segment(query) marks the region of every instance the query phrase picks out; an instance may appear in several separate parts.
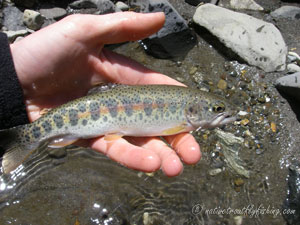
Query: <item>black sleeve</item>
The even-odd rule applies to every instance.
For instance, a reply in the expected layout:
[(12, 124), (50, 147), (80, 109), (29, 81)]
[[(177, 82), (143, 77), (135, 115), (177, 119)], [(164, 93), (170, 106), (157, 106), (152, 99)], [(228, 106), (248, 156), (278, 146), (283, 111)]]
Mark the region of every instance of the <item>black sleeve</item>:
[(24, 102), (23, 91), (19, 82), (17, 76), (12, 58), (9, 44), (7, 38), (6, 34), (0, 32), (0, 130), (24, 124), (29, 122)]

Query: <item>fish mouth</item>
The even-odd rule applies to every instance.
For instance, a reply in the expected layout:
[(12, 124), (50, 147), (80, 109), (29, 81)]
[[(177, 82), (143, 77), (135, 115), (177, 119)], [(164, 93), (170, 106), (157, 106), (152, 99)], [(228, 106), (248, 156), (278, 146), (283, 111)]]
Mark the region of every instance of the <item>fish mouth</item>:
[(211, 124), (212, 127), (215, 127), (225, 125), (229, 123), (231, 123), (235, 121), (237, 119), (236, 116), (232, 116), (231, 114), (225, 112), (225, 113), (218, 114), (212, 121)]

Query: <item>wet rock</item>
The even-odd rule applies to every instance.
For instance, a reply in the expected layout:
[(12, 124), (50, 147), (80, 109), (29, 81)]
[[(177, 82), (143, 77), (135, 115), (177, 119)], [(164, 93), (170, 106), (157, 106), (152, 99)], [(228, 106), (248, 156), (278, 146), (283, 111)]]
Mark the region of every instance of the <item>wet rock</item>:
[(195, 35), (189, 28), (186, 21), (185, 21), (171, 4), (166, 0), (147, 0), (143, 1), (132, 1), (130, 7), (140, 9), (139, 11), (144, 13), (153, 12), (165, 12), (166, 20), (163, 28), (158, 31), (157, 33), (152, 35), (148, 38), (143, 40), (141, 43), (144, 48), (146, 52), (157, 58), (177, 58), (184, 57), (190, 49), (192, 49), (196, 43), (196, 39)]
[(116, 3), (116, 11), (128, 11), (129, 10), (129, 6), (123, 2), (119, 1)]
[(16, 38), (21, 37), (23, 37), (29, 33), (28, 30), (20, 30), (16, 31), (4, 31), (4, 32), (8, 37), (8, 39), (10, 43), (14, 42)]
[(235, 12), (210, 4), (206, 4), (198, 7), (193, 17), (194, 22), (206, 28), (220, 40), (227, 47), (231, 49), (251, 65), (259, 67), (267, 72), (278, 71), (283, 71), (285, 68), (287, 49), (286, 45), (279, 31), (274, 25), (244, 14)]
[(285, 201), (284, 200), (283, 208), (285, 211), (289, 211), (291, 213), (284, 213), (283, 216), (286, 221), (288, 225), (299, 225), (300, 217), (300, 170), (299, 165), (297, 166), (292, 165), (289, 169), (287, 197)]
[(53, 7), (55, 8), (40, 9), (39, 12), (40, 12), (42, 16), (46, 17), (48, 19), (53, 19), (57, 20), (62, 18), (66, 16), (67, 15), (67, 11), (65, 9), (57, 7)]
[(293, 63), (289, 64), (287, 66), (287, 71), (290, 73), (300, 72), (300, 67), (297, 65)]
[(185, 0), (185, 2), (193, 6), (197, 6), (201, 3), (209, 3), (212, 1), (210, 0)]
[(283, 6), (279, 8), (272, 12), (271, 13), (270, 15), (274, 18), (283, 18), (296, 19), (300, 19), (300, 9), (299, 7), (291, 6)]
[(12, 2), (13, 2), (18, 6), (29, 8), (33, 7), (36, 2), (36, 0), (12, 0)]
[(264, 10), (263, 7), (262, 7), (253, 0), (230, 0), (230, 7), (234, 9), (238, 9), (255, 10), (260, 10), (258, 11)]
[(26, 9), (24, 12), (23, 17), (23, 21), (26, 26), (30, 29), (35, 30), (37, 30), (41, 28), (44, 22), (44, 18), (39, 12), (32, 10)]
[(77, 0), (79, 1), (72, 2), (69, 6), (74, 9), (95, 9), (98, 11), (94, 14), (102, 14), (111, 13), (115, 12), (115, 6), (111, 1), (107, 0)]
[(286, 94), (292, 96), (298, 100), (299, 102), (300, 100), (300, 72), (296, 72), (298, 73), (293, 73), (295, 74), (285, 76), (278, 79), (275, 84), (276, 88), (279, 89)]
[(23, 24), (22, 22), (23, 14), (21, 10), (16, 7), (12, 6), (8, 6), (3, 9), (4, 18), (3, 22), (3, 26), (7, 27), (7, 30), (14, 31), (21, 30), (26, 28)]
[(244, 142), (244, 139), (240, 137), (235, 136), (234, 134), (225, 132), (219, 129), (215, 129), (215, 132), (217, 136), (220, 141), (225, 159), (226, 162), (231, 169), (240, 175), (245, 176), (243, 177), (249, 178), (250, 176), (250, 171), (249, 171), (243, 166), (244, 162), (239, 158), (238, 153), (242, 146)]

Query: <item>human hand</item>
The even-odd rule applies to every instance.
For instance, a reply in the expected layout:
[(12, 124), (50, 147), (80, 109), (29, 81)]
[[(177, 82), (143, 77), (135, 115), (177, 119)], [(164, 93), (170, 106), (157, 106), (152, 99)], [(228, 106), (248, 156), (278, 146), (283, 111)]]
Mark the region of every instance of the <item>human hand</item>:
[[(111, 44), (142, 39), (157, 31), (164, 25), (164, 13), (144, 14), (125, 12), (98, 16), (92, 15), (73, 15), (28, 36), (22, 40), (11, 45), (12, 54), (17, 74), (23, 90), (29, 119), (33, 121), (40, 117), (40, 111), (45, 108), (54, 108), (68, 101), (85, 95), (90, 88), (100, 82), (108, 82), (128, 84), (165, 84), (182, 85), (182, 84), (166, 76), (150, 70), (135, 62), (125, 57), (104, 49), (104, 44)], [(86, 140), (84, 144), (104, 154), (127, 167), (147, 172), (151, 172), (161, 168), (167, 176), (174, 176), (179, 174), (183, 168), (180, 158), (187, 164), (193, 164), (199, 161), (201, 155), (199, 146), (191, 134), (184, 133), (176, 135), (165, 137), (173, 150), (157, 137), (133, 138), (123, 138), (113, 141), (107, 141), (102, 137)]]

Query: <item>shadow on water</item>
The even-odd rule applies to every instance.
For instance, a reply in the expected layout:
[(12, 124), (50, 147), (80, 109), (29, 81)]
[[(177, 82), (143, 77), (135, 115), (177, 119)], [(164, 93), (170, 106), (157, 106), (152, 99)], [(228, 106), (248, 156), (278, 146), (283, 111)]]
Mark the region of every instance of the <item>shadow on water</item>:
[(206, 28), (193, 23), (192, 26), (196, 33), (204, 40), (210, 45), (213, 46), (216, 51), (229, 61), (234, 61), (236, 60), (242, 64), (246, 64), (246, 61), (242, 59), (242, 58), (229, 48), (228, 48), (215, 36), (211, 33)]
[(293, 92), (296, 92), (300, 90), (298, 88), (288, 87), (290, 88), (284, 87), (284, 91), (280, 86), (276, 86), (277, 89), (281, 96), (286, 99), (294, 112), (296, 116), (298, 121), (300, 122), (300, 100), (296, 98), (292, 95), (289, 93)]

